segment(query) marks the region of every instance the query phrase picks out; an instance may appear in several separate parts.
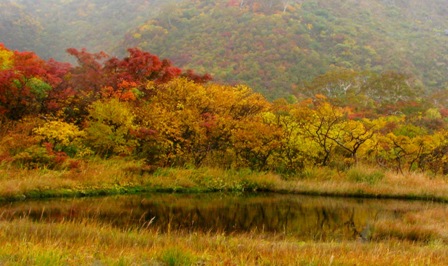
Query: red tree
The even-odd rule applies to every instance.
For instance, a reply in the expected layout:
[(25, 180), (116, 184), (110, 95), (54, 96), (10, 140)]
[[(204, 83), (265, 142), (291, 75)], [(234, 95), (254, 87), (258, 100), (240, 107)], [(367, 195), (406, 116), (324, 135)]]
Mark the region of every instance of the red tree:
[[(17, 120), (28, 114), (35, 114), (46, 110), (45, 106), (49, 94), (52, 89), (60, 84), (70, 68), (69, 64), (58, 63), (53, 60), (46, 61), (41, 59), (32, 52), (22, 52), (14, 51), (10, 59), (10, 65), (0, 70), (0, 114), (4, 114), (11, 119)], [(5, 51), (9, 51), (2, 45), (0, 48)]]

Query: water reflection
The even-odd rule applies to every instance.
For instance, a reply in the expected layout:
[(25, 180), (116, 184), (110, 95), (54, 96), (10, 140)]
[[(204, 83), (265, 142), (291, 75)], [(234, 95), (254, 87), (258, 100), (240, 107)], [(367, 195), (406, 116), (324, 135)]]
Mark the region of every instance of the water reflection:
[(99, 198), (63, 199), (39, 201), (30, 201), (0, 205), (1, 219), (16, 219), (24, 216), (34, 220), (49, 222), (80, 220), (93, 220), (126, 229), (131, 227), (146, 228), (163, 232), (180, 230), (193, 231), (230, 233), (251, 232), (271, 234), (292, 235), (301, 239), (328, 240), (367, 239), (371, 224), (383, 219), (394, 219), (409, 211), (424, 210), (435, 207), (435, 203), (395, 201), (389, 200), (367, 200), (270, 194), (243, 195), (205, 194), (149, 194), (145, 195), (118, 196)]

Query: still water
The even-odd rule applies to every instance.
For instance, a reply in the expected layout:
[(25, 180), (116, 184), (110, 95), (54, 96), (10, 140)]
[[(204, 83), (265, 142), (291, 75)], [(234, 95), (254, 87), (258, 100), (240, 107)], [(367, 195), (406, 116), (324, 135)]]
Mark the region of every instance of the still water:
[(162, 233), (169, 231), (206, 232), (216, 232), (229, 234), (246, 232), (293, 236), (305, 240), (347, 240), (363, 238), (369, 231), (374, 223), (386, 219), (398, 219), (406, 213), (435, 208), (441, 204), (426, 202), (337, 198), (271, 194), (167, 194), (153, 194), (67, 199), (57, 199), (0, 204), (0, 220), (25, 218), (43, 222), (78, 221), (94, 221), (111, 225), (125, 229), (132, 228), (143, 228), (147, 230), (156, 230)]

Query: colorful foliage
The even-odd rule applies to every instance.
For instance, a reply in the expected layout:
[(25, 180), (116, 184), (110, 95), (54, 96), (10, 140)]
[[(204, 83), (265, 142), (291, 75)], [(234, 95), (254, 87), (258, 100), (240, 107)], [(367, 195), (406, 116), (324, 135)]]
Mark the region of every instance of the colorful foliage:
[(0, 113), (11, 119), (17, 120), (26, 115), (44, 112), (46, 108), (46, 101), (50, 91), (61, 83), (68, 70), (67, 64), (59, 63), (52, 61), (47, 62), (41, 59), (35, 54), (31, 52), (8, 51), (4, 46), (0, 46), (0, 50), (2, 54), (2, 68), (0, 68)]
[[(278, 100), (271, 102), (245, 85), (225, 85), (208, 82), (209, 75), (198, 76), (192, 71), (185, 72), (152, 54), (136, 48), (129, 49), (129, 56), (119, 59), (100, 53), (93, 54), (84, 50), (68, 49), (77, 59), (79, 64), (75, 67), (52, 60), (46, 61), (29, 52), (10, 51), (2, 46), (0, 57), (2, 65), (0, 72), (0, 105), (2, 112), (0, 119), (0, 160), (13, 162), (24, 167), (33, 168), (45, 167), (56, 169), (71, 167), (67, 161), (71, 157), (99, 156), (103, 157), (124, 156), (144, 161), (152, 168), (170, 166), (209, 166), (227, 168), (247, 168), (260, 171), (275, 171), (284, 175), (292, 175), (316, 166), (323, 166), (342, 170), (360, 163), (374, 164), (401, 172), (410, 171), (428, 171), (438, 174), (448, 174), (448, 147), (447, 122), (440, 104), (424, 103), (410, 92), (414, 88), (407, 77), (396, 73), (371, 74), (342, 69), (322, 75), (308, 85), (311, 93), (320, 94)], [(392, 90), (393, 97), (386, 95), (387, 90)], [(438, 102), (446, 101), (441, 97)]]

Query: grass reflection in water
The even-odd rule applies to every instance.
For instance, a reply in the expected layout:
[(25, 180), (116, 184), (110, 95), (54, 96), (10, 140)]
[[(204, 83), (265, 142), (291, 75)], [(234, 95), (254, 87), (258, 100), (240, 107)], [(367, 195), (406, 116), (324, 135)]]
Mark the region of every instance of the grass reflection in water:
[[(271, 194), (251, 195), (210, 193), (212, 194), (154, 194), (123, 196), (35, 201), (7, 204), (1, 207), (2, 219), (10, 220), (22, 217), (38, 222), (87, 221), (109, 225), (123, 230), (136, 229), (145, 229), (162, 233), (173, 232), (208, 232), (228, 234), (243, 233), (250, 233), (280, 236), (291, 236), (299, 240), (329, 241), (358, 240), (366, 241), (392, 238), (428, 241), (434, 239), (446, 242), (448, 230), (444, 218), (448, 218), (447, 205), (427, 202), (411, 202), (392, 200), (350, 199)], [(427, 225), (424, 220), (433, 222)]]

